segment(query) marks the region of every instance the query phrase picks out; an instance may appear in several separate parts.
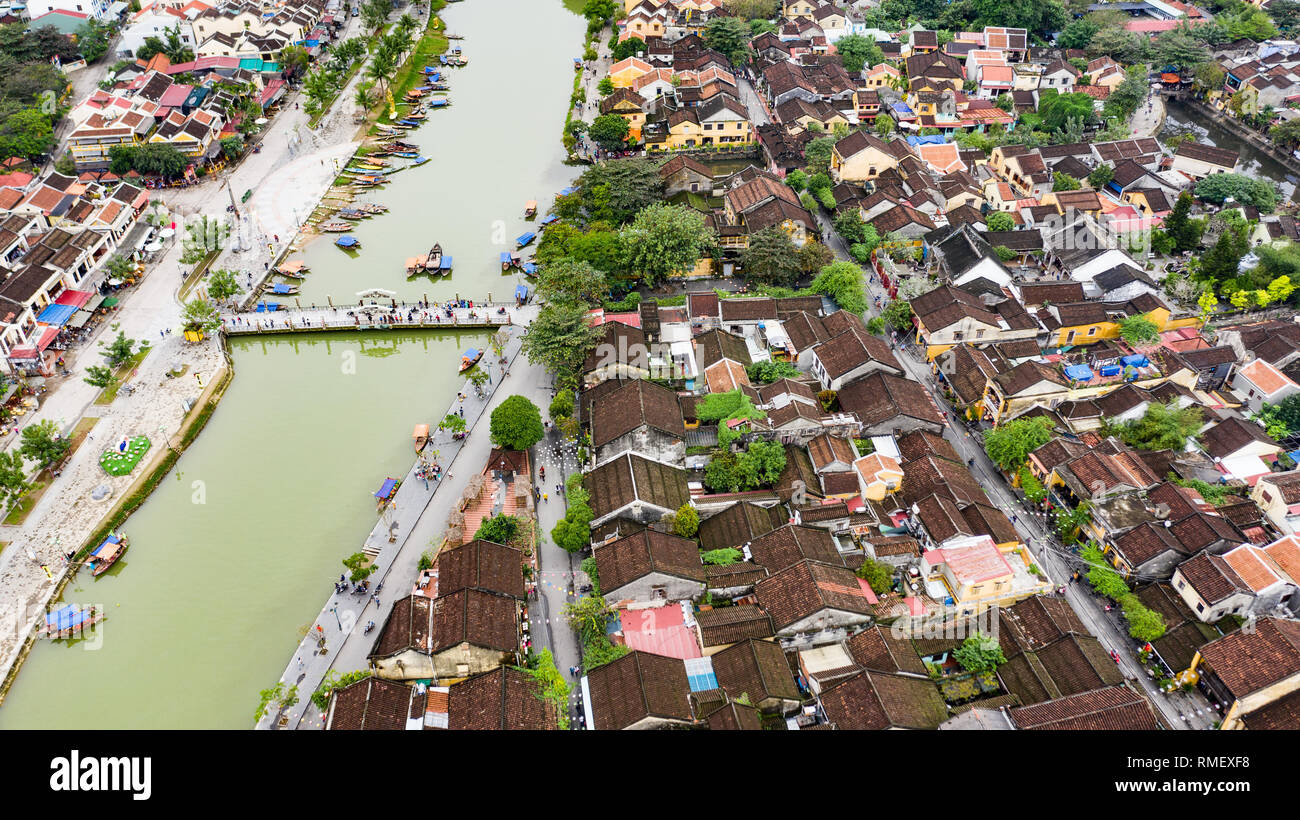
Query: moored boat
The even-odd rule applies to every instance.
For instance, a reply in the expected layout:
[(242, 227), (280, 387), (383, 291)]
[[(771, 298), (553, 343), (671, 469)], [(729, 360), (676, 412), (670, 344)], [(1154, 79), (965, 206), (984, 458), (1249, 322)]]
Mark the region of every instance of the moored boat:
[(523, 248), (530, 244), (536, 239), (536, 232), (526, 232), (517, 238), (516, 242), (518, 248)]
[(520, 254), (506, 251), (500, 253), (500, 260), (503, 272), (506, 271), (520, 263)]
[(406, 263), (406, 272), (408, 279), (423, 271), (426, 267), (428, 256), (419, 256), (407, 258)]
[(74, 636), (104, 619), (104, 615), (100, 609), (94, 606), (83, 608), (71, 604), (67, 604), (55, 610), (46, 613), (45, 626), (45, 637), (52, 639), (62, 639)]
[(291, 285), (280, 283), (275, 283), (269, 286), (268, 291), (268, 295), (282, 296), (295, 295), (299, 293), (299, 287), (295, 285)]
[(435, 243), (430, 250), (426, 258), (424, 266), (426, 270), (439, 270), (442, 259), (442, 249), (440, 243)]
[(532, 218), (536, 216), (537, 210), (537, 200), (530, 200), (526, 202), (524, 213), (526, 218)]
[(418, 453), (424, 449), (428, 442), (430, 434), (430, 426), (427, 424), (417, 424), (413, 429), (414, 450)]
[(422, 165), (430, 161), (430, 158), (422, 156), (417, 156), (411, 163), (410, 167), (417, 167)]
[(343, 221), (330, 221), (320, 224), (319, 229), (324, 232), (346, 232), (352, 229), (354, 226), (347, 222)]
[(129, 546), (129, 539), (124, 535), (112, 533), (90, 554), (87, 562), (92, 569), (92, 575), (99, 576), (117, 561)]
[(469, 348), (463, 355), (459, 370), (462, 373), (471, 368), (483, 357), (483, 349)]
[(305, 278), (305, 274), (309, 269), (305, 262), (299, 260), (281, 263), (277, 268), (277, 274), (290, 278), (301, 279)]
[(344, 235), (335, 240), (335, 245), (346, 250), (354, 250), (360, 248), (360, 242), (354, 237), (350, 235)]
[(359, 203), (356, 205), (357, 209), (372, 215), (386, 213), (388, 210), (387, 206), (374, 203)]

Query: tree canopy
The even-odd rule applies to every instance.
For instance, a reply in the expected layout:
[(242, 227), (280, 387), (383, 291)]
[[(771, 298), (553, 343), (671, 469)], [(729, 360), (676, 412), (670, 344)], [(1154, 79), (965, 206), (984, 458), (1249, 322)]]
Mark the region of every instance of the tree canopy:
[(645, 285), (652, 287), (675, 275), (691, 271), (701, 257), (716, 247), (716, 237), (706, 224), (703, 215), (693, 209), (681, 206), (656, 203), (638, 212), (630, 224), (620, 231), (628, 271), (639, 275)]
[(492, 411), (490, 419), (490, 437), (494, 444), (511, 450), (526, 450), (542, 438), (544, 433), (540, 409), (525, 396), (513, 395), (506, 399)]
[(1199, 405), (1191, 405), (1180, 408), (1175, 401), (1167, 404), (1154, 403), (1149, 405), (1142, 417), (1132, 421), (1106, 425), (1107, 432), (1115, 435), (1127, 444), (1137, 449), (1149, 451), (1174, 450), (1180, 452), (1186, 447), (1188, 440), (1196, 437), (1203, 423), (1203, 412)]
[(984, 446), (987, 454), (1000, 468), (1009, 473), (1017, 470), (1027, 461), (1029, 454), (1050, 441), (1053, 435), (1051, 420), (1041, 416), (1033, 416), (1014, 419), (986, 432), (984, 436)]

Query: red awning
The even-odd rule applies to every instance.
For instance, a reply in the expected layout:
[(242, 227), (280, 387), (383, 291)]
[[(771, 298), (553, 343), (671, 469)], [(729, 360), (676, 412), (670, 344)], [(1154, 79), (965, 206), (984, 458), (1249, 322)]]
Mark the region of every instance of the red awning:
[(59, 327), (46, 326), (37, 346), (40, 351), (44, 351), (55, 339), (58, 335), (59, 331)]
[(28, 345), (16, 347), (12, 350), (8, 357), (10, 361), (40, 361), (40, 356), (39, 351), (34, 346)]
[(90, 292), (74, 290), (69, 289), (62, 292), (56, 300), (54, 304), (73, 306), (79, 308), (85, 305), (95, 294)]

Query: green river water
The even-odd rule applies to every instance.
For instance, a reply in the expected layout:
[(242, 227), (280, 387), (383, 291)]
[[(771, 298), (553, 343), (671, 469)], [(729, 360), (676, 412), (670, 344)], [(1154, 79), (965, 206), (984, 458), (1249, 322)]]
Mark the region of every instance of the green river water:
[[(386, 476), (400, 476), (411, 466), (410, 430), (415, 423), (436, 421), (451, 403), (460, 380), (454, 375), (464, 347), (485, 345), (489, 334), (447, 331), (312, 335), (234, 340), (235, 379), (198, 440), (124, 529), (133, 545), (118, 565), (97, 580), (81, 572), (65, 593), (64, 601), (102, 605), (109, 616), (90, 639), (37, 643), (0, 709), (0, 728), (250, 728), (259, 690), (274, 684), (341, 570), (339, 559), (355, 551), (377, 520), (371, 493)], [(364, 249), (356, 259), (319, 240), (303, 254), (313, 269), (303, 288), (304, 301), (347, 300), (358, 290), (377, 286), (415, 297), (510, 298), (515, 277), (503, 277), (496, 258), (529, 228), (522, 218), (523, 202), (536, 198), (542, 211), (578, 171), (564, 166), (559, 138), (584, 22), (556, 0), (468, 0), (445, 8), (448, 31), (464, 35), (469, 67), (449, 72), (453, 105), (409, 138), (435, 159), (372, 196), (393, 212), (368, 221), (355, 232)], [(407, 283), (400, 262), (438, 240), (457, 260), (449, 281)], [(495, 246), (492, 235), (494, 219), (510, 245)]]

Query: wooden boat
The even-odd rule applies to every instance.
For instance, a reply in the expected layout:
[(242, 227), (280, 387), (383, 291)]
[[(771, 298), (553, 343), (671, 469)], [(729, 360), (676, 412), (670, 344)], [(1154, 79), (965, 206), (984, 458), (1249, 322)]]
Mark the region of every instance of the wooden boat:
[(373, 495), (378, 501), (378, 508), (382, 509), (392, 500), (401, 484), (401, 480), (393, 477), (387, 477), (381, 486)]
[(516, 242), (518, 248), (522, 248), (532, 243), (536, 238), (536, 232), (526, 232), (517, 238)]
[(346, 232), (352, 229), (354, 226), (347, 222), (343, 221), (331, 221), (320, 224), (319, 229), (323, 232)]
[(537, 210), (537, 200), (529, 200), (525, 206), (524, 213), (526, 218), (532, 218), (536, 216)]
[(414, 120), (422, 120), (426, 118), (427, 114), (419, 112), (411, 112), (406, 115), (405, 119)]
[(105, 618), (103, 611), (93, 606), (81, 608), (71, 604), (67, 604), (60, 608), (46, 613), (45, 626), (45, 636), (50, 639), (61, 639), (73, 637), (87, 629)]
[(387, 206), (374, 203), (358, 203), (356, 206), (357, 209), (372, 215), (386, 213), (388, 210)]
[(429, 439), (430, 429), (429, 424), (419, 424), (414, 427), (413, 433), (414, 447), (416, 453), (421, 452), (427, 444)]
[(417, 167), (422, 165), (430, 161), (430, 157), (418, 156), (411, 163), (409, 167)]
[(503, 273), (511, 268), (519, 265), (521, 257), (518, 253), (505, 251), (500, 253), (500, 259)]
[(395, 140), (393, 143), (394, 147), (401, 150), (417, 152), (420, 150), (418, 145), (400, 140)]
[(306, 263), (301, 261), (292, 261), (283, 263), (277, 267), (277, 273), (282, 276), (298, 279), (305, 279), (305, 274), (309, 269)]
[(425, 258), (426, 260), (424, 266), (426, 270), (439, 270), (442, 259), (442, 249), (440, 243), (435, 243)]
[(360, 248), (359, 240), (350, 235), (344, 235), (335, 240), (336, 246), (346, 250), (355, 250)]
[(117, 561), (129, 546), (129, 540), (125, 535), (111, 534), (88, 556), (88, 563), (92, 570), (93, 577), (103, 573)]
[(421, 255), (421, 256), (407, 258), (406, 263), (406, 274), (409, 279), (426, 269), (428, 256)]
[(296, 285), (291, 285), (280, 283), (274, 283), (267, 288), (267, 294), (275, 296), (286, 296), (297, 295), (299, 292), (299, 287)]
[(404, 151), (394, 152), (394, 156), (410, 159), (414, 159), (420, 156), (417, 152), (413, 151), (409, 151), (403, 150)]
[(343, 219), (357, 221), (368, 218), (370, 215), (361, 211), (353, 209), (343, 209), (338, 212), (337, 216)]
[(463, 355), (459, 370), (462, 373), (473, 367), (483, 356), (483, 349), (469, 348)]

